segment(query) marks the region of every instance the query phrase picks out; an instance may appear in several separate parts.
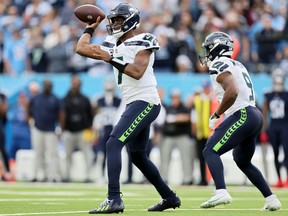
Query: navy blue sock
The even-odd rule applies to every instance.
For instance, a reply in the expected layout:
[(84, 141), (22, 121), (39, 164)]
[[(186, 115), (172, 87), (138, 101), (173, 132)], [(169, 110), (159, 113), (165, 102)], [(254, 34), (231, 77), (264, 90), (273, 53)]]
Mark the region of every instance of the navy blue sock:
[(160, 175), (160, 174), (157, 168), (147, 156), (145, 151), (138, 151), (136, 152), (131, 152), (131, 159), (133, 163), (144, 175), (148, 180), (156, 189), (160, 195), (163, 199), (170, 197), (176, 196), (175, 194), (168, 186), (164, 181)]
[(121, 151), (123, 147), (125, 144), (120, 141), (114, 137), (111, 136), (107, 142), (106, 145), (107, 164), (108, 174), (108, 198), (111, 199), (120, 199), (120, 193), (121, 195), (120, 188), (120, 174), (122, 166)]
[(203, 151), (203, 155), (208, 166), (211, 174), (213, 178), (215, 185), (216, 189), (226, 189), (226, 187), (224, 177), (224, 173), (223, 164), (219, 155), (212, 149), (208, 147), (205, 147)]

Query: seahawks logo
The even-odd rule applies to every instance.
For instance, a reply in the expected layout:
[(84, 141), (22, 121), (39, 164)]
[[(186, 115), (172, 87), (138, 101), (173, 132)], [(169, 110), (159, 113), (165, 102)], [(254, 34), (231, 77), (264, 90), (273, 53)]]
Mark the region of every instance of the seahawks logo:
[(154, 37), (150, 34), (146, 34), (143, 38), (143, 40), (145, 40), (152, 41)]

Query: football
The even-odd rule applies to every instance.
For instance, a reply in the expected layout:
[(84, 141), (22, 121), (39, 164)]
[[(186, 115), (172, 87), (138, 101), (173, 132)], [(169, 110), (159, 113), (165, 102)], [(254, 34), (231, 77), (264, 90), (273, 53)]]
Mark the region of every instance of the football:
[(75, 8), (74, 11), (75, 16), (81, 21), (85, 23), (86, 23), (90, 24), (95, 22), (98, 16), (102, 17), (101, 18), (101, 22), (106, 17), (105, 13), (98, 7), (94, 5), (90, 4), (83, 4), (85, 5), (81, 5)]

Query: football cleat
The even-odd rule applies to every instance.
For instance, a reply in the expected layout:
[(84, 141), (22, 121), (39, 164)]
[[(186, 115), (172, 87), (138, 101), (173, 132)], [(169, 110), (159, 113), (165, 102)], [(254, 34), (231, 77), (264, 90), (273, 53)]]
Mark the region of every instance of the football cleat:
[(181, 205), (181, 201), (179, 197), (175, 196), (173, 197), (167, 198), (162, 200), (158, 203), (153, 206), (149, 207), (148, 210), (149, 211), (163, 211), (170, 208), (176, 209), (174, 208), (178, 207), (178, 209)]
[(230, 204), (232, 202), (232, 198), (228, 193), (226, 194), (217, 194), (213, 196), (207, 201), (201, 204), (200, 207), (201, 208), (212, 208), (218, 205), (225, 204)]
[(273, 195), (274, 197), (275, 198), (270, 201), (265, 203), (263, 209), (262, 207), (262, 211), (275, 211), (281, 208), (281, 204), (276, 195)]
[(281, 179), (278, 179), (276, 184), (271, 187), (278, 188), (282, 188), (284, 185)]
[(124, 208), (125, 208), (122, 200), (120, 198), (120, 202), (116, 202), (114, 199), (110, 200), (107, 198), (100, 206), (94, 209), (89, 211), (89, 214), (104, 214), (117, 213), (121, 212), (122, 213), (124, 212)]

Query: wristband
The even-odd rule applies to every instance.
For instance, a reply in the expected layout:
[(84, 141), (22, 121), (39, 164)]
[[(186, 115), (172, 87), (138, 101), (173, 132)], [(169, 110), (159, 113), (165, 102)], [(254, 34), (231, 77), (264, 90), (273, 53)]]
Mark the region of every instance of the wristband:
[(91, 38), (92, 37), (95, 30), (96, 29), (90, 28), (86, 28), (84, 32), (83, 33), (83, 34), (86, 33), (90, 34)]
[(215, 111), (214, 114), (217, 118), (220, 118), (220, 114), (219, 116)]
[(126, 68), (129, 63), (126, 63), (119, 59), (112, 57), (109, 62), (113, 67), (117, 68), (120, 72), (124, 73), (124, 69)]

